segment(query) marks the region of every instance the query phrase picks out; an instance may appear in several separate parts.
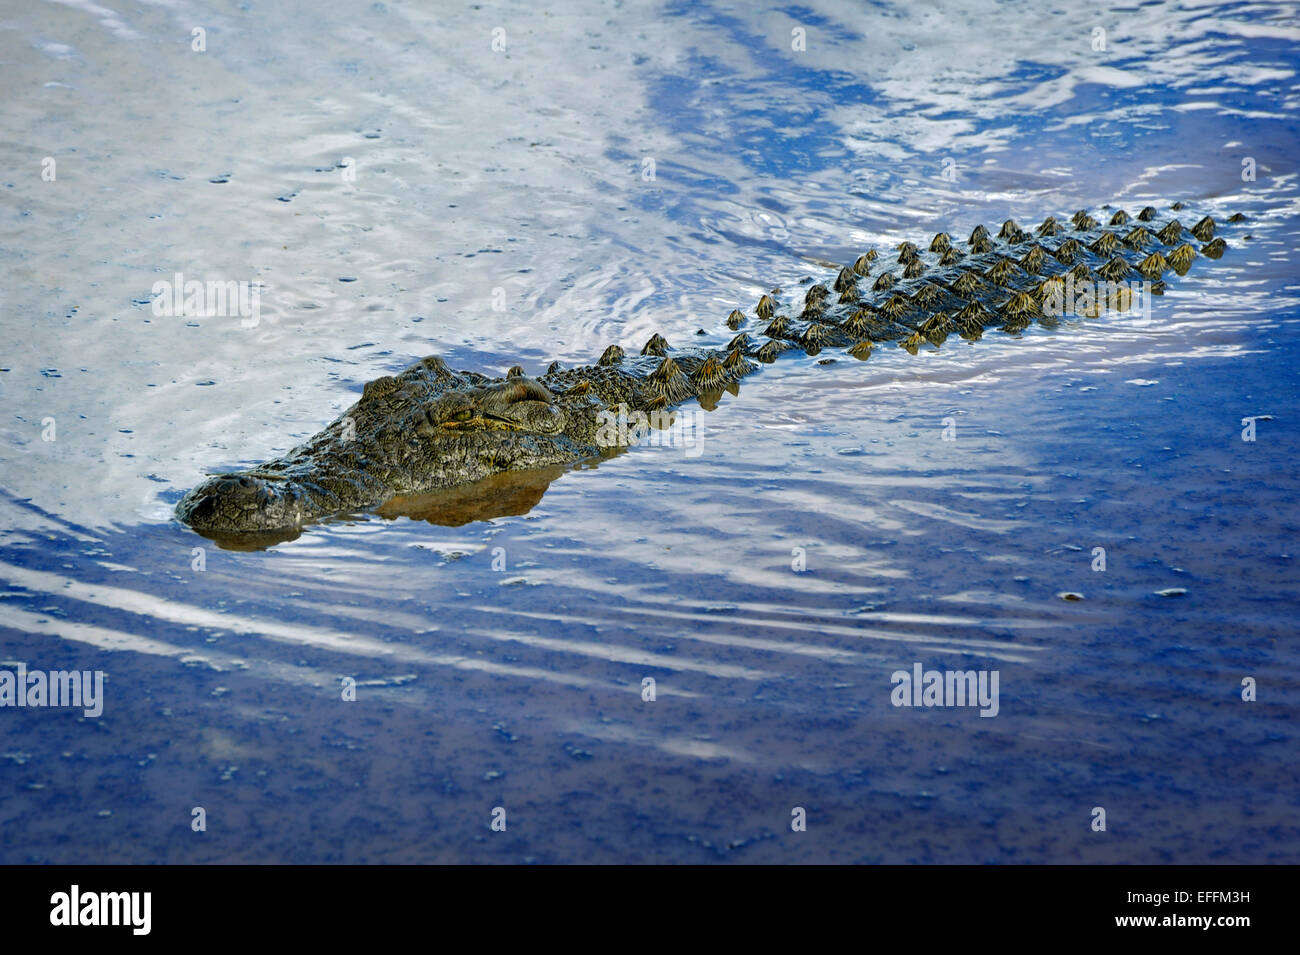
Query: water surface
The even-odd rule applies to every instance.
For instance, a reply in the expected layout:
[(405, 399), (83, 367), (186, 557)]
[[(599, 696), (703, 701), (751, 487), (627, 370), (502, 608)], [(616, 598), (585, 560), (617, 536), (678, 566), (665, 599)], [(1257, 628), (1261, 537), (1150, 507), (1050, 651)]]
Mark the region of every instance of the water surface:
[[(0, 709), (0, 862), (415, 861), (1300, 862), (1297, 798), (1297, 379), (1297, 22), (1289, 5), (1194, 3), (1079, 10), (1017, 3), (732, 5), (500, 4), (451, 11), (414, 3), (142, 4), (6, 3), (0, 11), (4, 177), (0, 178), (0, 484), (0, 648), (5, 667), (102, 669), (109, 680), (100, 719), (61, 709)], [(1147, 320), (1129, 313), (909, 353), (884, 346), (866, 363), (786, 356), (705, 415), (698, 448), (642, 447), (525, 487), (515, 513), (450, 526), (404, 516), (328, 523), (264, 551), (223, 550), (174, 522), (170, 508), (208, 470), (254, 464), (294, 446), (354, 401), (364, 382), (430, 353), (487, 372), (589, 362), (609, 344), (725, 342), (727, 313), (873, 248), (1004, 220), (1177, 201), (1217, 216), (1245, 212), (1251, 238), (1172, 283)], [(1000, 712), (892, 707), (890, 674), (915, 665), (1000, 672)], [(259, 319), (155, 316), (151, 287), (178, 272), (201, 280), (262, 282)], [(792, 808), (807, 810), (807, 832), (790, 831)]]

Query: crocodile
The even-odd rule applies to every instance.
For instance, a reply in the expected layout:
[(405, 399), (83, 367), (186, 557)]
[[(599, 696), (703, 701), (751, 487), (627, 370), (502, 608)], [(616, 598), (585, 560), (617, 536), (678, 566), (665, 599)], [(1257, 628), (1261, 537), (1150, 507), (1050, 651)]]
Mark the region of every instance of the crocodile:
[(565, 369), (555, 361), (542, 376), (528, 377), (518, 365), (499, 378), (452, 368), (435, 355), (365, 384), (360, 399), (310, 440), (257, 467), (212, 475), (179, 500), (175, 513), (183, 523), (208, 536), (287, 532), (325, 519), (375, 510), (395, 499), (462, 487), (503, 473), (557, 468), (610, 453), (611, 415), (654, 415), (694, 399), (707, 408), (785, 350), (815, 356), (827, 349), (844, 349), (852, 358), (865, 359), (885, 344), (897, 343), (914, 355), (925, 343), (937, 347), (951, 335), (975, 341), (990, 327), (1017, 334), (1036, 322), (1051, 327), (1067, 315), (1090, 316), (1131, 305), (1134, 293), (1161, 294), (1166, 273), (1185, 274), (1199, 255), (1218, 259), (1228, 246), (1209, 215), (1186, 227), (1176, 216), (1184, 207), (1175, 202), (1163, 217), (1150, 205), (1134, 215), (1115, 210), (1104, 225), (1083, 209), (1062, 221), (1050, 216), (1030, 233), (1008, 219), (995, 234), (980, 224), (964, 242), (941, 232), (927, 244), (901, 243), (887, 255), (869, 250), (839, 269), (834, 279), (809, 286), (800, 305), (784, 305), (780, 288), (762, 296), (750, 316), (736, 308), (725, 321), (735, 336), (723, 346), (673, 348), (657, 333), (635, 355), (611, 344), (593, 365)]

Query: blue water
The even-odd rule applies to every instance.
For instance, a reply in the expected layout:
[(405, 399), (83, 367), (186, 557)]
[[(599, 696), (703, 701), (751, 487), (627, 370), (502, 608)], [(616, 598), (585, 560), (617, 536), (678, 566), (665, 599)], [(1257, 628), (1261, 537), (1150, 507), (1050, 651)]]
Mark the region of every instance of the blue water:
[[(398, 3), (132, 7), (106, 2), (14, 5), (0, 30), (6, 177), (0, 178), (0, 399), (0, 668), (104, 670), (104, 712), (0, 707), (0, 862), (416, 861), (663, 862), (1300, 862), (1297, 774), (1297, 370), (1297, 21), (1290, 6), (1225, 4), (1046, 11), (1028, 4), (603, 7), (506, 5), (451, 12)], [(1174, 202), (1223, 218), (1244, 212), (1222, 260), (1199, 259), (1151, 308), (920, 351), (883, 347), (865, 363), (785, 356), (705, 415), (699, 454), (647, 446), (534, 483), (513, 513), (450, 527), (404, 516), (323, 524), (266, 551), (224, 550), (173, 522), (170, 507), (208, 470), (263, 461), (319, 429), (371, 379), (429, 353), (484, 371), (588, 362), (612, 341), (632, 348), (659, 330), (674, 344), (726, 341), (725, 314), (874, 247), (1087, 209)], [(261, 323), (154, 316), (149, 287), (174, 274), (264, 282)], [(891, 673), (914, 666), (999, 671), (1000, 711), (891, 706)]]

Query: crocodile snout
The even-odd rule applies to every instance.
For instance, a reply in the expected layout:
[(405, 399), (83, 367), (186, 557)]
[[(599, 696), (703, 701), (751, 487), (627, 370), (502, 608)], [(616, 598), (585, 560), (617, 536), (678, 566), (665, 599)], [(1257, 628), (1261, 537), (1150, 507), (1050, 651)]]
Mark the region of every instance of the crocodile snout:
[(276, 500), (276, 493), (265, 481), (246, 475), (217, 475), (192, 490), (177, 505), (176, 514), (186, 524), (196, 527), (212, 527), (228, 520), (232, 515), (260, 509)]

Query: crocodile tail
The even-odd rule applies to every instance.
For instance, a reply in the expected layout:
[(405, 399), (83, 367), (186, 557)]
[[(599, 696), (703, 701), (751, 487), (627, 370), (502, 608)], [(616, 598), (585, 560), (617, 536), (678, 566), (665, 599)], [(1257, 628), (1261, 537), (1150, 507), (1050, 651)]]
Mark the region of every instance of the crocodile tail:
[[(1067, 218), (1050, 216), (1029, 232), (1009, 219), (995, 233), (980, 224), (965, 243), (956, 242), (944, 231), (927, 241), (904, 242), (895, 247), (897, 255), (870, 250), (840, 269), (832, 285), (818, 283), (807, 289), (802, 303), (785, 299), (779, 289), (764, 295), (755, 314), (764, 324), (752, 323), (757, 337), (746, 343), (745, 356), (767, 363), (786, 351), (817, 355), (827, 348), (838, 348), (861, 360), (877, 352), (882, 345), (896, 343), (915, 355), (924, 346), (938, 349), (953, 332), (974, 341), (988, 328), (1015, 335), (1037, 324), (1053, 326), (1063, 319), (1084, 318), (1149, 306), (1151, 296), (1162, 294), (1169, 273), (1184, 275), (1198, 257), (1220, 258), (1229, 247), (1214, 219), (1206, 215), (1192, 224), (1181, 203), (1163, 214), (1149, 205), (1132, 216), (1120, 209), (1095, 218), (1084, 209)], [(751, 323), (742, 310), (730, 314), (727, 325), (738, 330)], [(1236, 214), (1226, 221), (1236, 224), (1246, 219)]]

